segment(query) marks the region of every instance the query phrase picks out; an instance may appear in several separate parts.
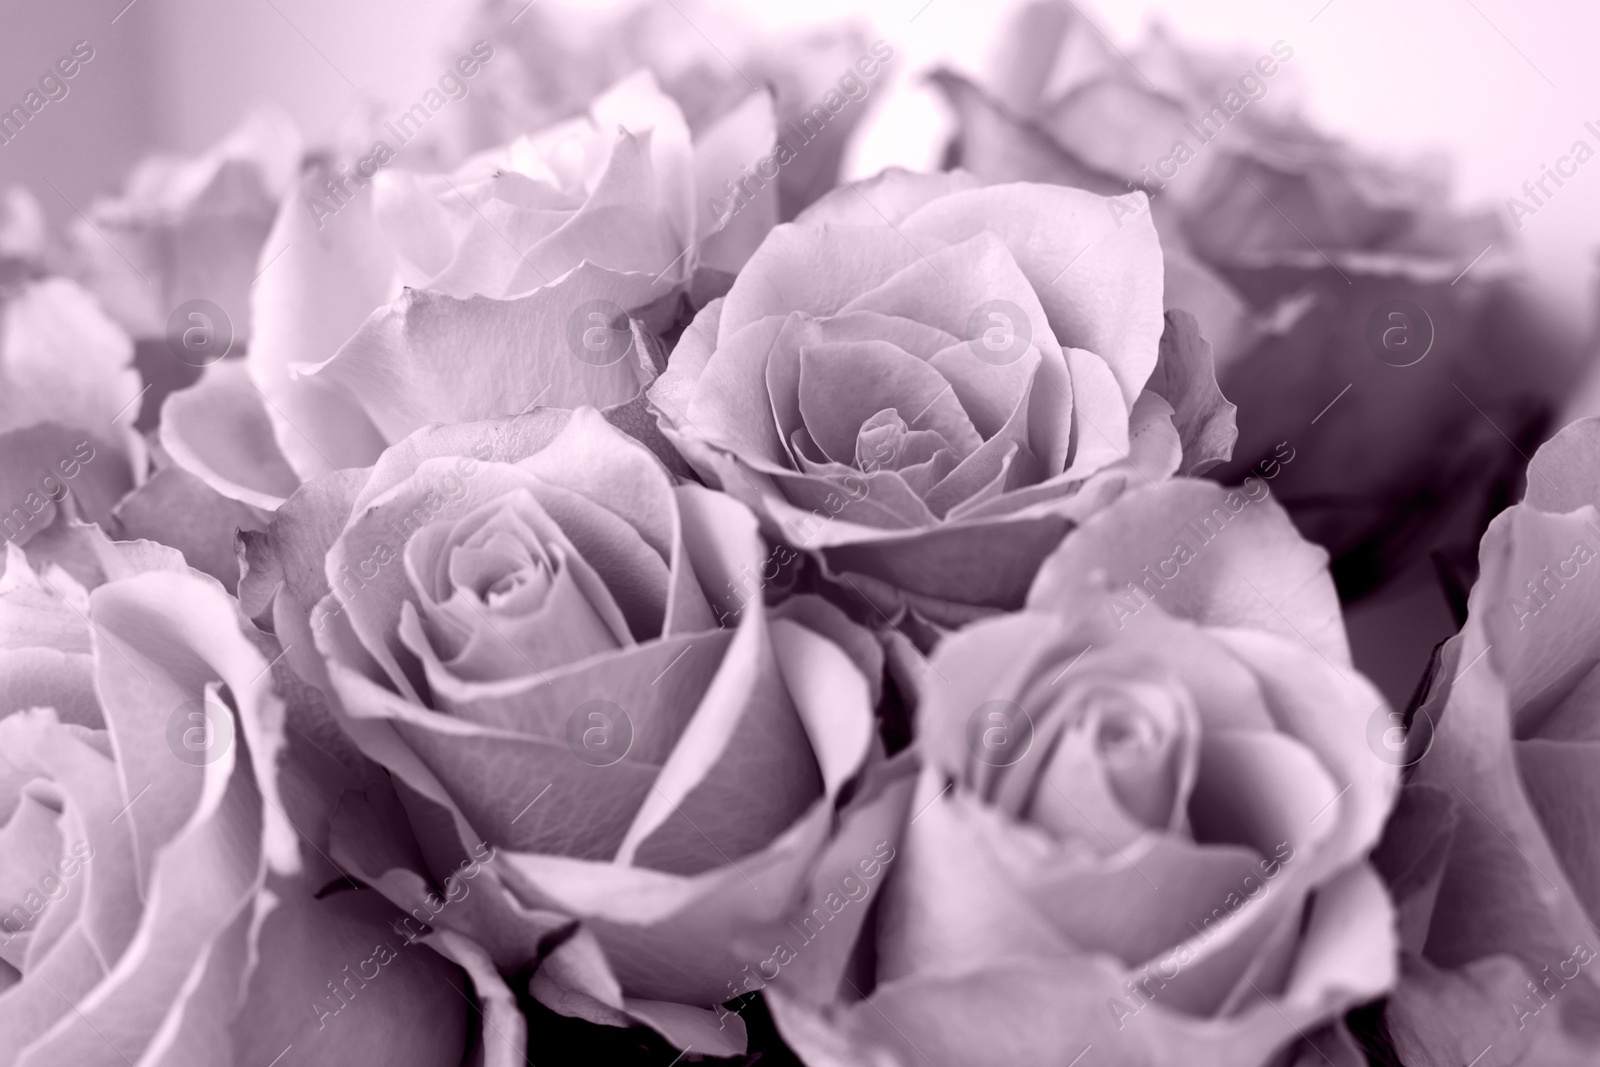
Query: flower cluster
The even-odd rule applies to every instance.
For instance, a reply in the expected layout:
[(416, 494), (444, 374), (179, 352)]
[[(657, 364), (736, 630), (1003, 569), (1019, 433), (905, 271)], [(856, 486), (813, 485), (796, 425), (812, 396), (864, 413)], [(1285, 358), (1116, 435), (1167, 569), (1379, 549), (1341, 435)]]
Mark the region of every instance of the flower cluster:
[[(957, 167), (843, 180), (847, 139), (900, 74), (900, 50), (854, 25), (723, 55), (674, 3), (569, 22), (494, 1), (417, 104), (310, 148), (282, 115), (262, 110), (204, 154), (151, 159), (61, 236), (21, 189), (0, 206), (0, 1065), (678, 1063), (1177, 1065), (1467, 1061), (1488, 1043), (1532, 1063), (1590, 1063), (1600, 1042), (1595, 686), (1600, 422), (1572, 425), (1529, 466), (1527, 499), (1488, 525), (1465, 629), (1441, 649), (1412, 707), (1396, 707), (1356, 668), (1335, 573), (1435, 538), (1443, 519), (1396, 515), (1395, 501), (1439, 473), (1365, 461), (1392, 440), (1305, 436), (1298, 402), (1346, 373), (1345, 335), (1376, 336), (1376, 375), (1424, 357), (1468, 384), (1526, 324), (1509, 279), (1440, 283), (1483, 230), (1443, 211), (1429, 179), (1353, 156), (1276, 108), (1291, 44), (1239, 61), (1192, 55), (1158, 36), (1139, 73), (1092, 54), (1072, 5), (1027, 7), (992, 84), (936, 74), (960, 114)], [(1566, 379), (1555, 350), (1523, 382), (1532, 420)], [(1405, 392), (1371, 380), (1349, 407), (1371, 415)], [(1440, 505), (1482, 519), (1478, 482)], [(1419, 436), (1473, 422), (1411, 419)]]

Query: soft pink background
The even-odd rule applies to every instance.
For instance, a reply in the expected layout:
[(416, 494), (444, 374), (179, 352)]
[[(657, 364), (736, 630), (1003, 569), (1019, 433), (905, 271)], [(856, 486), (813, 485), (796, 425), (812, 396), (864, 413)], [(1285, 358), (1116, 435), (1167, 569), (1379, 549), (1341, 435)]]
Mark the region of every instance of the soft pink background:
[[(335, 130), (363, 93), (390, 102), (413, 99), (435, 77), (466, 0), (138, 0), (112, 24), (127, 0), (0, 0), (0, 101), (10, 106), (73, 41), (89, 39), (98, 53), (62, 102), (51, 104), (15, 143), (0, 147), (0, 179), (34, 183), (52, 214), (71, 211), (42, 181), (48, 177), (74, 202), (114, 185), (126, 165), (147, 147), (196, 149), (219, 136), (253, 101), (274, 99), (315, 139)], [(1311, 111), (1332, 128), (1402, 153), (1443, 148), (1455, 155), (1462, 196), (1499, 205), (1582, 135), (1584, 120), (1600, 121), (1600, 65), (1593, 62), (1593, 43), (1600, 38), (1600, 6), (1568, 0), (1129, 0), (1079, 5), (1122, 44), (1134, 40), (1151, 17), (1161, 17), (1187, 37), (1237, 46), (1253, 54), (1280, 38), (1295, 47), (1294, 70)], [(967, 0), (754, 0), (721, 5), (758, 24), (792, 25), (849, 13), (867, 17), (904, 52), (903, 81), (939, 59), (979, 68), (1004, 4)], [(1592, 250), (1600, 239), (1600, 166), (1597, 159), (1526, 224), (1523, 234), (1544, 275), (1575, 303), (1590, 289)], [(944, 117), (929, 95), (913, 93), (886, 94), (853, 167), (865, 174), (888, 162), (931, 164)], [(734, 30), (726, 20), (696, 18), (705, 36), (726, 46)]]

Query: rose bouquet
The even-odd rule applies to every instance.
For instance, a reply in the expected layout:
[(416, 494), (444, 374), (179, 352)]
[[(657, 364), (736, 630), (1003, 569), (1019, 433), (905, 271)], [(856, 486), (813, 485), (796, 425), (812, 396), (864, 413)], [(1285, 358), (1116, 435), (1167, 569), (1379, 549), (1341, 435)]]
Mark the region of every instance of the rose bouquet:
[[(155, 156), (63, 233), (20, 188), (0, 199), (0, 1066), (803, 1063), (809, 1066), (1463, 1064), (1484, 1045), (1528, 1063), (1586, 1063), (1600, 1047), (1588, 715), (1590, 574), (1600, 553), (1591, 423), (1567, 429), (1532, 462), (1526, 499), (1489, 525), (1465, 630), (1440, 649), (1411, 707), (1392, 707), (1357, 668), (1340, 610), (1337, 570), (1435, 538), (1443, 521), (1393, 512), (1416, 486), (1351, 459), (1372, 442), (1296, 438), (1297, 403), (1345, 372), (1351, 320), (1370, 301), (1417, 301), (1437, 311), (1437, 365), (1467, 377), (1523, 326), (1511, 282), (1440, 286), (1439, 270), (1484, 237), (1479, 224), (1435, 210), (1433, 185), (1362, 161), (1258, 105), (1261, 93), (1161, 39), (1142, 58), (1160, 89), (1090, 59), (1065, 9), (1029, 8), (996, 85), (937, 75), (961, 115), (959, 168), (842, 180), (849, 143), (901, 51), (855, 24), (724, 52), (671, 2), (583, 18), (489, 4), (414, 106), (366, 111), (336, 139), (308, 146), (283, 116), (262, 110), (198, 156)], [(1226, 99), (1242, 145), (1180, 159), (1163, 144), (1195, 100)], [(1314, 261), (1237, 189), (1241, 181), (1316, 215), (1329, 256)], [(1555, 352), (1505, 401), (1534, 419), (1565, 366)], [(1481, 518), (1492, 495), (1475, 482), (1439, 504)], [(1247, 370), (1291, 348), (1303, 369)]]
[(1402, 164), (1316, 129), (1294, 106), (1295, 43), (1281, 38), (1251, 54), (1194, 51), (1158, 26), (1129, 58), (1119, 54), (1070, 0), (1031, 0), (1002, 32), (991, 75), (980, 83), (947, 70), (934, 75), (959, 117), (953, 155), (963, 167), (989, 179), (1056, 182), (1120, 197), (1119, 219), (1149, 210), (1163, 241), (1166, 306), (1194, 313), (1213, 348), (1222, 389), (1240, 411), (1238, 449), (1214, 476), (1237, 482), (1287, 439), (1298, 458), (1275, 488), (1303, 533), (1332, 552), (1334, 574), (1346, 599), (1370, 592), (1433, 551), (1442, 554), (1450, 579), (1470, 583), (1472, 547), (1492, 511), (1509, 503), (1522, 466), (1581, 376), (1584, 347), (1574, 317), (1531, 286), (1517, 243), (1518, 215), (1452, 209), (1447, 161), (1432, 157)]

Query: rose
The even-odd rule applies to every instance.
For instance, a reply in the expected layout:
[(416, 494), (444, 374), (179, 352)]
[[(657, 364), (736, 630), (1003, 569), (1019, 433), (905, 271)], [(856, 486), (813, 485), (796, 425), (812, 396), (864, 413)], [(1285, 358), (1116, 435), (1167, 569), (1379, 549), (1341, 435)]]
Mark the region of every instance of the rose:
[(109, 315), (137, 341), (138, 368), (150, 389), (143, 404), (149, 427), (168, 394), (194, 383), (200, 367), (247, 348), (250, 332), (250, 291), (278, 205), (294, 182), (301, 158), (300, 136), (287, 116), (269, 106), (252, 112), (220, 141), (192, 157), (160, 154), (143, 159), (130, 173), (121, 194), (98, 198), (69, 231), (69, 272), (98, 297)]
[(1039, 564), (1071, 527), (1135, 479), (1203, 469), (1229, 452), (1232, 409), (1214, 388), (1205, 344), (1185, 317), (1164, 324), (1160, 308), (1160, 251), (1147, 218), (1117, 228), (1100, 197), (1059, 187), (1022, 184), (986, 187), (965, 173), (928, 176), (891, 171), (872, 182), (835, 192), (768, 237), (724, 299), (706, 306), (683, 336), (651, 394), (669, 438), (701, 473), (757, 510), (776, 537), (814, 553), (827, 573), (889, 617), (906, 612), (944, 626), (1019, 605)]
[(253, 288), (254, 333), (246, 365), (214, 364), (196, 387), (177, 395), (162, 413), (161, 441), (174, 460), (223, 495), (270, 511), (310, 475), (372, 464), (383, 449), (428, 422), (457, 422), (513, 414), (538, 405), (602, 407), (618, 422), (646, 430), (641, 389), (657, 373), (650, 342), (631, 332), (630, 316), (657, 330), (672, 324), (712, 225), (695, 214), (696, 184), (707, 162), (733, 142), (771, 147), (760, 93), (733, 120), (722, 142), (692, 144), (679, 108), (643, 73), (620, 82), (592, 102), (588, 113), (468, 160), (450, 174), (420, 174), (376, 163), (405, 151), (380, 139), (378, 152), (312, 167), (282, 206), (267, 246), (277, 254)]
[[(70, 233), (83, 284), (98, 295), (111, 315), (136, 338), (166, 341), (170, 316), (184, 303), (203, 299), (221, 308), (227, 321), (211, 325), (231, 332), (242, 351), (249, 332), (249, 287), (279, 203), (292, 184), (300, 161), (300, 137), (289, 119), (276, 109), (264, 108), (250, 114), (222, 140), (192, 158), (153, 154), (131, 171), (122, 194), (98, 199)], [(162, 353), (168, 361), (178, 362), (171, 353)]]
[[(488, 0), (477, 11), (474, 32), (506, 40), (507, 61), (488, 73), (483, 92), (470, 98), (461, 109), (462, 122), (444, 128), (446, 137), (478, 148), (573, 113), (589, 97), (617, 79), (639, 68), (650, 69), (681, 108), (697, 138), (732, 112), (756, 84), (772, 87), (778, 130), (785, 131), (825, 105), (830, 117), (819, 132), (815, 120), (803, 145), (776, 176), (776, 196), (761, 196), (762, 210), (774, 209), (785, 222), (836, 185), (845, 149), (865, 107), (823, 101), (841, 77), (870, 82), (878, 67), (863, 27), (853, 22), (820, 26), (802, 33), (761, 31), (729, 19), (729, 12), (697, 3), (637, 3), (604, 13), (563, 3), (522, 13), (518, 5)], [(715, 176), (706, 195), (725, 197), (724, 181), (740, 182), (742, 167), (753, 168), (767, 148), (725, 160), (726, 168)], [(696, 27), (715, 24), (714, 45)]]
[[(107, 395), (97, 411), (78, 416), (76, 425), (92, 434), (75, 433), (33, 446), (30, 466), (54, 464), (56, 482), (69, 471), (82, 513), (124, 538), (154, 538), (183, 550), (190, 563), (231, 585), (238, 578), (232, 540), (235, 528), (259, 528), (265, 520), (251, 505), (223, 498), (157, 450), (147, 471), (142, 440), (120, 441), (156, 424), (154, 417), (173, 390), (192, 384), (200, 367), (246, 350), (249, 342), (249, 291), (281, 198), (292, 183), (300, 161), (299, 135), (287, 118), (271, 108), (254, 111), (221, 141), (192, 158), (158, 155), (143, 160), (132, 172), (121, 195), (99, 199), (71, 232), (70, 270), (106, 309), (81, 310), (86, 301), (57, 302), (54, 314), (70, 324), (102, 368), (95, 389)], [(133, 461), (134, 480), (128, 479), (122, 453)], [(50, 516), (41, 514), (31, 525), (47, 524)], [(113, 515), (112, 505), (134, 489)], [(73, 391), (52, 385), (58, 397)], [(107, 313), (121, 330), (104, 323)]]
[(105, 522), (115, 504), (143, 472), (145, 449), (131, 426), (139, 412), (141, 387), (130, 340), (101, 310), (95, 299), (73, 282), (60, 278), (42, 278), (0, 287), (0, 526), (5, 540), (23, 545), (54, 521), (61, 504), (69, 495), (78, 516)]
[(1544, 1064), (1593, 1063), (1600, 1040), (1600, 984), (1590, 961), (1600, 949), (1593, 821), (1600, 812), (1593, 763), (1598, 723), (1591, 694), (1600, 648), (1596, 643), (1600, 502), (1593, 470), (1600, 448), (1600, 422), (1587, 418), (1567, 426), (1533, 456), (1524, 500), (1496, 517), (1483, 537), (1466, 625), (1442, 649), (1427, 693), (1411, 720), (1403, 760), (1415, 766), (1378, 858), (1395, 891), (1406, 953), (1402, 981), (1388, 1008), (1388, 1027), (1406, 1063), (1430, 1063), (1477, 1055), (1491, 1041), (1502, 1060)]
[[(276, 796), (303, 814), (301, 798), (257, 788), (263, 725), (282, 714), (265, 659), (242, 632), (236, 605), (213, 581), (187, 569), (176, 552), (149, 542), (108, 543), (96, 528), (74, 525), (52, 531), (35, 564), (13, 543), (0, 576), (0, 891), (0, 1062), (22, 1065), (189, 1061), (228, 1065), (264, 1064), (293, 1043), (300, 1062), (332, 1065), (377, 1054), (385, 1063), (454, 1066), (466, 1047), (465, 1001), (447, 986), (456, 969), (423, 947), (392, 963), (378, 988), (360, 992), (335, 1023), (319, 1028), (306, 1003), (346, 980), (340, 966), (360, 963), (386, 929), (387, 904), (367, 889), (314, 898), (322, 883), (267, 872), (264, 850)], [(306, 772), (284, 769), (286, 783)]]
[(957, 153), (962, 166), (992, 181), (1053, 181), (1120, 196), (1115, 210), (1123, 223), (1144, 210), (1128, 190), (1148, 192), (1165, 259), (1165, 307), (1191, 311), (1216, 349), (1217, 376), (1244, 429), (1232, 461), (1215, 472), (1222, 481), (1239, 480), (1282, 439), (1295, 440), (1302, 458), (1277, 489), (1302, 530), (1334, 553), (1334, 574), (1347, 597), (1374, 588), (1439, 544), (1448, 553), (1471, 546), (1522, 461), (1501, 432), (1527, 448), (1571, 384), (1581, 362), (1577, 325), (1527, 286), (1511, 235), (1494, 215), (1459, 211), (1440, 167), (1401, 165), (1333, 139), (1284, 106), (1279, 83), (1293, 78), (1294, 44), (1279, 40), (1253, 57), (1196, 53), (1158, 31), (1129, 60), (1114, 52), (1068, 2), (1045, 0), (1027, 5), (1003, 34), (993, 73), (983, 88), (948, 72), (937, 77), (961, 116)]
[[(394, 776), (427, 867), (419, 872), (378, 813), (346, 804), (335, 818), (331, 854), (365, 882), (379, 887), (417, 921), (472, 937), (507, 975), (536, 965), (531, 992), (554, 1011), (606, 1024), (647, 1023), (681, 1046), (725, 1055), (744, 1048), (744, 1027), (720, 1005), (770, 981), (814, 991), (836, 984), (867, 908), (832, 900), (882, 843), (892, 850), (911, 781), (884, 764), (873, 721), (883, 657), (875, 641), (825, 602), (804, 596), (775, 609), (745, 606), (732, 629), (715, 624), (737, 602), (733, 578), (762, 557), (754, 518), (732, 499), (695, 485), (676, 487), (658, 460), (592, 410), (543, 410), (507, 420), (423, 429), (387, 451), (372, 469), (315, 478), (279, 509), (266, 535), (246, 537), (245, 609), (271, 622), (295, 672), (330, 695), (349, 737)], [(796, 932), (817, 907), (825, 909), (810, 941)]]
[(1259, 482), (1234, 491), (1181, 478), (1131, 492), (1090, 519), (1045, 564), (1022, 612), (975, 623), (944, 640), (933, 654), (916, 717), (924, 768), (906, 838), (881, 902), (876, 943), (877, 985), (864, 1000), (809, 1005), (780, 990), (775, 1013), (782, 1032), (811, 1064), (1066, 1064), (1092, 1044), (1095, 1063), (1260, 1065), (1276, 1061), (1283, 1047), (1387, 989), (1394, 972), (1391, 907), (1365, 856), (1379, 834), (1395, 785), (1395, 768), (1371, 757), (1363, 738), (1370, 714), (1384, 708), (1378, 692), (1352, 669), (1324, 552), (1302, 541)]
[(28, 277), (37, 265), (32, 263), (13, 287), (0, 283), (0, 471), (0, 537), (24, 545), (52, 525), (64, 505), (71, 514), (99, 523), (122, 539), (154, 538), (182, 550), (193, 565), (218, 578), (230, 589), (238, 577), (233, 536), (237, 528), (260, 529), (266, 521), (258, 509), (221, 497), (157, 452), (150, 472), (145, 442), (133, 429), (152, 387), (141, 388), (141, 376), (135, 368), (135, 346), (92, 297), (74, 282), (54, 277)]

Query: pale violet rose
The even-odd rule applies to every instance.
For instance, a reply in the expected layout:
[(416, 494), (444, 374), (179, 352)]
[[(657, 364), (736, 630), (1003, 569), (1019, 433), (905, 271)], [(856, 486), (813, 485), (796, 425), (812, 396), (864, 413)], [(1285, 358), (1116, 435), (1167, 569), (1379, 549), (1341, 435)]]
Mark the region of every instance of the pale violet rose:
[(1600, 841), (1592, 830), (1600, 814), (1600, 710), (1594, 698), (1600, 655), (1600, 419), (1571, 423), (1540, 449), (1529, 466), (1526, 496), (1491, 522), (1479, 548), (1480, 571), (1463, 631), (1442, 647), (1425, 696), (1408, 724), (1396, 718), (1397, 761), (1413, 765), (1378, 858), (1400, 907), (1403, 956), (1401, 983), (1387, 1006), (1387, 1027), (1405, 1064), (1466, 1063), (1492, 1043), (1495, 1061), (1548, 1065), (1592, 1064), (1600, 1054), (1600, 878)]
[[(323, 880), (268, 871), (269, 827), (284, 803), (303, 817), (306, 804), (258, 781), (262, 725), (283, 715), (265, 655), (247, 635), (236, 604), (212, 580), (188, 569), (175, 551), (149, 542), (111, 543), (93, 527), (59, 523), (25, 551), (9, 544), (0, 579), (0, 862), (0, 1061), (8, 1067), (113, 1067), (130, 1063), (257, 1067), (293, 1047), (294, 1062), (331, 1066), (369, 1060), (426, 1067), (458, 1067), (470, 1034), (459, 970), (428, 947), (408, 944), (389, 924), (395, 909), (370, 889), (321, 893)], [(293, 851), (294, 831), (278, 817), (276, 836)], [(283, 784), (326, 773), (283, 770)]]
[(511, 415), (538, 406), (595, 405), (619, 423), (648, 431), (641, 393), (659, 369), (648, 331), (671, 326), (704, 254), (753, 248), (760, 234), (713, 233), (716, 221), (696, 214), (697, 188), (710, 158), (771, 147), (770, 103), (756, 92), (715, 139), (692, 141), (681, 112), (644, 71), (620, 81), (591, 102), (586, 113), (473, 157), (446, 174), (414, 173), (387, 125), (373, 125), (371, 149), (358, 157), (324, 158), (307, 170), (277, 216), (252, 293), (252, 336), (247, 360), (213, 363), (197, 386), (173, 397), (163, 410), (160, 442), (176, 462), (223, 495), (267, 510), (279, 505), (306, 477), (373, 463), (384, 449), (423, 425)]
[(769, 536), (812, 553), (857, 609), (895, 621), (949, 626), (1020, 605), (1039, 565), (1076, 523), (1132, 484), (1203, 470), (1230, 453), (1233, 412), (1212, 381), (1209, 348), (1187, 315), (1163, 318), (1161, 251), (1148, 217), (1122, 223), (1105, 197), (1061, 187), (1020, 183), (990, 186), (963, 172), (925, 176), (892, 169), (874, 180), (836, 191), (766, 238), (725, 298), (709, 304), (686, 330), (649, 396), (669, 437), (700, 474), (757, 510)]
[[(504, 976), (532, 973), (531, 995), (559, 1014), (616, 1026), (647, 1024), (682, 1049), (725, 1056), (745, 1050), (746, 1027), (724, 1003), (773, 983), (818, 996), (838, 985), (886, 863), (892, 864), (911, 784), (909, 763), (885, 759), (875, 720), (884, 656), (874, 638), (820, 598), (796, 597), (776, 609), (740, 605), (738, 583), (764, 562), (755, 518), (733, 499), (697, 485), (677, 485), (656, 457), (593, 410), (539, 410), (523, 417), (423, 429), (387, 450), (372, 468), (313, 478), (277, 511), (267, 533), (245, 537), (248, 571), (240, 596), (251, 616), (270, 621), (292, 670), (325, 694), (348, 737), (393, 776), (421, 854), (397, 847), (393, 814), (346, 802), (335, 816), (329, 855), (419, 920), (480, 944)], [(426, 890), (466, 864), (481, 868), (468, 892), (430, 903)]]
[(1050, 181), (1119, 197), (1121, 219), (1152, 214), (1165, 258), (1165, 306), (1193, 312), (1214, 347), (1220, 388), (1239, 409), (1240, 437), (1232, 461), (1213, 472), (1220, 481), (1238, 481), (1288, 439), (1299, 456), (1274, 487), (1303, 532), (1332, 551), (1334, 576), (1346, 597), (1369, 591), (1437, 547), (1468, 554), (1497, 502), (1578, 374), (1583, 356), (1575, 317), (1533, 288), (1508, 216), (1454, 205), (1446, 160), (1396, 159), (1329, 136), (1298, 110), (1296, 41), (1266, 41), (1250, 52), (1209, 52), (1187, 46), (1159, 26), (1124, 57), (1066, 0), (1036, 0), (1022, 6), (1002, 31), (991, 74), (979, 83), (948, 71), (936, 76), (960, 116), (954, 154), (961, 166), (992, 181)]
[[(164, 401), (173, 391), (193, 384), (203, 366), (227, 356), (241, 357), (250, 342), (249, 290), (281, 200), (295, 180), (300, 163), (300, 136), (286, 116), (269, 107), (252, 112), (222, 140), (192, 157), (161, 154), (146, 158), (131, 172), (121, 193), (97, 199), (72, 229), (64, 267), (96, 296), (105, 313), (132, 338), (131, 356), (140, 379), (104, 418), (118, 415), (118, 429), (152, 429)], [(246, 504), (219, 496), (193, 475), (175, 466), (161, 449), (155, 449), (146, 472), (142, 448), (135, 455), (139, 487), (113, 515), (109, 507), (134, 486), (120, 479), (110, 500), (84, 513), (122, 538), (153, 538), (183, 550), (190, 563), (231, 585), (238, 577), (233, 548), (233, 530), (264, 526), (263, 514)], [(102, 445), (89, 472), (104, 477), (115, 465)], [(86, 319), (85, 331), (97, 320), (75, 310), (64, 314)], [(124, 377), (100, 374), (120, 389)], [(136, 393), (140, 401), (117, 412)]]
[[(895, 68), (896, 53), (886, 41), (873, 42), (859, 21), (826, 24), (785, 32), (745, 25), (725, 9), (697, 0), (632, 0), (603, 9), (558, 1), (528, 9), (508, 0), (484, 0), (472, 20), (477, 33), (505, 42), (503, 62), (486, 70), (481, 91), (468, 98), (446, 127), (446, 139), (475, 147), (495, 143), (581, 109), (587, 99), (619, 77), (641, 68), (650, 70), (681, 107), (696, 138), (726, 119), (758, 84), (772, 91), (779, 137), (793, 149), (775, 175), (756, 171), (767, 149), (721, 161), (726, 165), (704, 192), (722, 202), (729, 196), (724, 183), (744, 183), (759, 205), (743, 211), (772, 210), (785, 222), (837, 184), (845, 151), (854, 130)], [(701, 26), (716, 26), (710, 38), (701, 32)]]
[(157, 450), (153, 456), (134, 427), (154, 390), (136, 370), (136, 344), (75, 281), (38, 274), (36, 260), (11, 282), (0, 281), (0, 537), (23, 545), (52, 524), (64, 506), (74, 516), (96, 522), (123, 539), (151, 538), (181, 550), (191, 565), (220, 579), (231, 592), (238, 573), (233, 536), (238, 528), (262, 529), (267, 516), (257, 508), (220, 496)]
[[(171, 317), (183, 307), (203, 300), (222, 312), (220, 317), (207, 308), (205, 330), (229, 336), (242, 352), (249, 334), (249, 287), (282, 198), (293, 185), (301, 162), (300, 137), (289, 118), (275, 109), (264, 108), (251, 113), (223, 139), (192, 157), (160, 154), (145, 159), (131, 172), (120, 195), (98, 198), (70, 231), (78, 278), (99, 297), (109, 313), (136, 339), (166, 341)], [(151, 357), (182, 369), (183, 361), (172, 352), (157, 352)], [(182, 314), (178, 339), (194, 324)]]
[(1045, 564), (1023, 611), (974, 623), (940, 643), (924, 676), (916, 719), (922, 769), (912, 818), (876, 915), (875, 984), (863, 981), (836, 1002), (805, 1003), (787, 990), (770, 991), (780, 1029), (810, 1067), (1093, 1063), (1121, 1067), (1249, 1067), (1324, 1060), (1300, 1039), (1312, 1034), (1344, 1063), (1360, 1062), (1349, 1037), (1333, 1027), (1347, 1009), (1379, 997), (1395, 979), (1393, 911), (1368, 859), (1398, 785), (1396, 769), (1368, 751), (1366, 729), (1383, 698), (1352, 666), (1324, 551), (1303, 541), (1258, 478), (1232, 491), (1185, 478), (1131, 491), (1084, 523)]
[(141, 378), (133, 366), (134, 344), (88, 292), (72, 281), (57, 277), (24, 277), (0, 283), (0, 530), (4, 540), (22, 545), (51, 524), (68, 497), (75, 514), (91, 521), (106, 521), (117, 501), (143, 477), (146, 460), (145, 444), (132, 428), (141, 406)]

